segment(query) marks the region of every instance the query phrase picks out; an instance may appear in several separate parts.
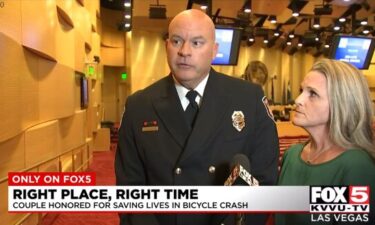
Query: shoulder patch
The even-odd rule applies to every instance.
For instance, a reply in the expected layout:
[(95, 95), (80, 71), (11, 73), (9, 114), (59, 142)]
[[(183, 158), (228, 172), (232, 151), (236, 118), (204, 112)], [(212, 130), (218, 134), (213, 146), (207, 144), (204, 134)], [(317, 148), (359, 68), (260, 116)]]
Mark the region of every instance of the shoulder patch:
[(263, 96), (262, 101), (268, 115), (271, 119), (275, 122), (273, 113), (272, 112), (269, 107), (268, 100), (266, 96)]

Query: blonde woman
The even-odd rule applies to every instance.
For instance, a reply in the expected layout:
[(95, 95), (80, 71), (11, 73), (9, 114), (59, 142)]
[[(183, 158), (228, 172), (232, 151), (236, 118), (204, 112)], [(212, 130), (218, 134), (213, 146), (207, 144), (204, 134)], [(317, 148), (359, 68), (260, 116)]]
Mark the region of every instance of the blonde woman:
[[(316, 62), (301, 84), (301, 93), (296, 100), (296, 112), (292, 123), (305, 129), (310, 135), (310, 141), (304, 144), (299, 144), (291, 147), (284, 155), (279, 181), (280, 185), (370, 185), (371, 207), (367, 223), (360, 224), (374, 224), (375, 198), (375, 151), (373, 131), (371, 126), (373, 113), (368, 85), (362, 73), (350, 64), (338, 61), (324, 59)], [(321, 224), (318, 222), (313, 222), (310, 214), (281, 214), (276, 216), (276, 224)], [(341, 224), (332, 217), (329, 222), (320, 222), (324, 224)]]

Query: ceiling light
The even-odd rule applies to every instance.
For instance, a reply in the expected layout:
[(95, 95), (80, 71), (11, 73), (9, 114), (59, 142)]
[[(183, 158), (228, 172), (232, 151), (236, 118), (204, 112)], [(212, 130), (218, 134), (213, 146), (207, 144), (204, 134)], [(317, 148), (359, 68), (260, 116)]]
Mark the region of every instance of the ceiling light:
[[(308, 4), (308, 1), (304, 0), (290, 0), (286, 2), (290, 2), (288, 6), (286, 7), (291, 10), (292, 14), (293, 17), (297, 17), (300, 16), (300, 13), (303, 8)], [(275, 2), (277, 1), (272, 1)]]
[(336, 23), (333, 28), (335, 31), (338, 31), (342, 28)]
[(252, 10), (251, 9), (252, 1), (250, 0), (246, 0), (248, 1), (245, 1), (244, 6), (243, 4), (242, 8), (245, 13), (251, 13)]
[(299, 7), (298, 5), (299, 5), (297, 1), (292, 1), (290, 5), (290, 8), (288, 5), (288, 9), (289, 7), (292, 11), (292, 15), (293, 17), (297, 17), (299, 16), (299, 12), (303, 6)]
[(298, 47), (302, 47), (304, 45), (302, 43), (298, 43), (297, 45)]
[(131, 3), (130, 2), (126, 2), (125, 1), (124, 6), (127, 8), (131, 7)]
[(280, 32), (279, 31), (275, 31), (274, 34), (274, 36), (278, 37), (279, 35), (280, 37)]
[(277, 20), (275, 15), (270, 15), (269, 18), (270, 23), (274, 24), (278, 21)]
[(315, 41), (318, 42), (319, 41), (319, 37), (315, 37)]
[(130, 27), (130, 23), (125, 23), (125, 27), (128, 28)]
[(366, 26), (365, 28), (364, 26), (364, 30), (361, 32), (364, 34), (369, 34), (370, 33), (370, 29)]
[(288, 40), (286, 44), (290, 46), (292, 44), (290, 40), (289, 41)]
[(288, 35), (289, 38), (294, 38), (295, 36), (293, 32), (289, 33), (289, 37)]
[(251, 32), (248, 36), (248, 41), (250, 42), (254, 42), (255, 40), (254, 36)]
[(364, 20), (363, 20), (359, 23), (362, 25), (367, 25), (368, 23), (366, 19)]
[(320, 19), (318, 18), (314, 18), (314, 20), (313, 27), (317, 29), (318, 28), (320, 28)]
[(339, 21), (343, 23), (344, 22), (346, 21), (346, 18), (342, 17), (338, 19), (340, 20)]
[(203, 10), (206, 10), (207, 9), (207, 5), (202, 5), (199, 7)]
[(324, 45), (325, 48), (329, 48), (330, 46), (327, 44)]
[(314, 8), (314, 14), (317, 15), (331, 15), (333, 10), (332, 9), (331, 5), (329, 4), (324, 4), (326, 5), (322, 5), (324, 6), (319, 8), (318, 7)]
[(130, 19), (131, 17), (131, 15), (127, 14), (125, 16), (126, 19)]
[(264, 39), (263, 43), (264, 42), (266, 44), (269, 42), (268, 39)]

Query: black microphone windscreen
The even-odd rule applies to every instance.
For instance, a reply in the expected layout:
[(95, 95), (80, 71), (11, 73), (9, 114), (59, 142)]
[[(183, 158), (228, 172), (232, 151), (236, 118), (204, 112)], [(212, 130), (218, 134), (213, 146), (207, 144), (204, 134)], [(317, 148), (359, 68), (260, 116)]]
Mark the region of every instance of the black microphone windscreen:
[(247, 156), (243, 154), (236, 154), (232, 159), (230, 166), (231, 169), (233, 169), (233, 167), (237, 165), (241, 165), (246, 171), (250, 172), (250, 164), (249, 160)]

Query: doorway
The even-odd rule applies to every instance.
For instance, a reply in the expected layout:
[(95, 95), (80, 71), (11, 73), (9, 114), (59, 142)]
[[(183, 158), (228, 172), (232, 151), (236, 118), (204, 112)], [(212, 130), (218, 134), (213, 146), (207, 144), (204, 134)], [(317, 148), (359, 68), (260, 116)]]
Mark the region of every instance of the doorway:
[(108, 121), (118, 123), (121, 121), (127, 96), (129, 95), (130, 86), (127, 80), (123, 80), (120, 75), (126, 71), (126, 67), (104, 66), (104, 71), (102, 89), (102, 96), (104, 115), (104, 121)]

